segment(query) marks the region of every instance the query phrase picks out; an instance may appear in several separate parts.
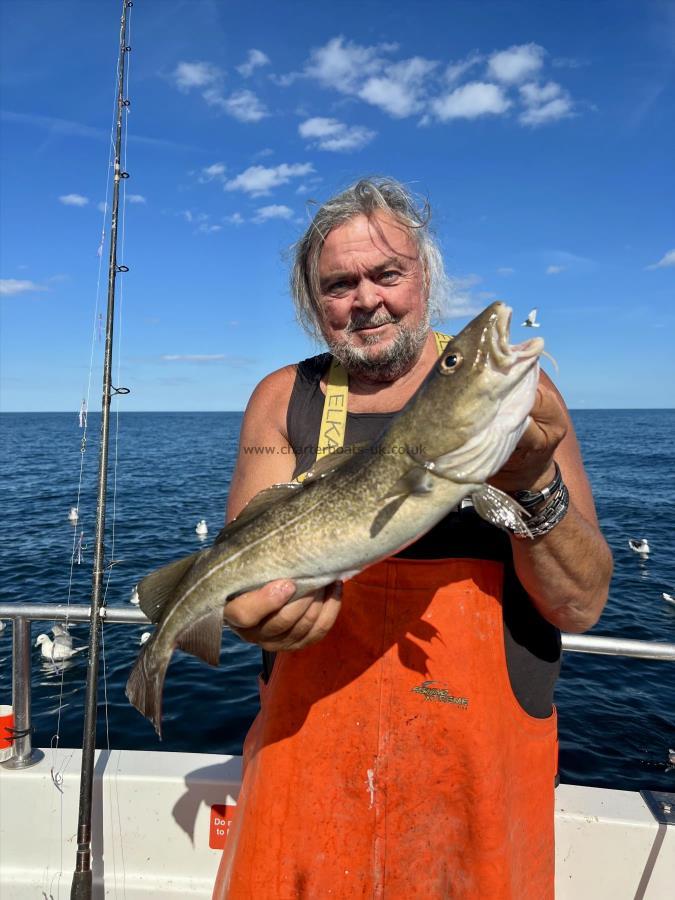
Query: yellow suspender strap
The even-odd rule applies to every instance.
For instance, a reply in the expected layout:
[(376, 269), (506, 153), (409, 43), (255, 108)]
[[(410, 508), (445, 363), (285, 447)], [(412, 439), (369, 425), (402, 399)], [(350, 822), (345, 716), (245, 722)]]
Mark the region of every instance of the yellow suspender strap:
[[(347, 418), (348, 394), (348, 376), (346, 370), (337, 360), (333, 359), (328, 374), (316, 459), (318, 459), (343, 447), (345, 438)], [(438, 355), (442, 354), (452, 336), (434, 331), (435, 338)], [(298, 476), (297, 480), (303, 480), (304, 473)]]
[(439, 356), (442, 354), (450, 340), (452, 339), (452, 335), (447, 335), (440, 332), (434, 331), (434, 336), (436, 343), (437, 351)]
[(337, 360), (333, 358), (328, 375), (317, 452), (317, 460), (330, 453), (343, 447), (346, 429), (348, 397), (348, 376), (346, 370)]

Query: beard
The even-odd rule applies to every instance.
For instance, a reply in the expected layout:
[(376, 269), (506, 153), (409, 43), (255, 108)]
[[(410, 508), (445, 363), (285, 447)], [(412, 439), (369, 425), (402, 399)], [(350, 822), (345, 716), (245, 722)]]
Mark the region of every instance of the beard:
[[(406, 326), (401, 319), (393, 316), (383, 309), (372, 314), (354, 313), (349, 324), (345, 330), (346, 337), (339, 341), (329, 341), (328, 345), (332, 354), (344, 367), (348, 373), (370, 382), (388, 382), (396, 380), (413, 366), (421, 354), (429, 332), (430, 316), (427, 309), (423, 318), (416, 327), (412, 328)], [(376, 327), (385, 324), (397, 325), (397, 333), (392, 343), (378, 352), (376, 348), (380, 341), (380, 335), (369, 335), (362, 339), (363, 346), (355, 346), (352, 342), (351, 334), (368, 327)]]

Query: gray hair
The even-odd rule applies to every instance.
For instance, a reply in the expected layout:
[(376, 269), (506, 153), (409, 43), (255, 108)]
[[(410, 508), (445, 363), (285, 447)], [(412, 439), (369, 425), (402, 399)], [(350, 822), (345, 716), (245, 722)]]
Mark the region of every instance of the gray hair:
[(423, 267), (428, 291), (428, 311), (433, 318), (442, 316), (446, 303), (448, 284), (440, 251), (429, 226), (431, 211), (428, 201), (419, 201), (399, 182), (391, 178), (376, 177), (361, 180), (321, 205), (306, 231), (295, 246), (295, 254), (290, 280), (290, 286), (299, 322), (312, 337), (320, 337), (323, 312), (320, 304), (319, 259), (324, 242), (330, 231), (360, 215), (370, 218), (378, 211), (388, 212), (405, 228), (417, 246), (420, 261)]

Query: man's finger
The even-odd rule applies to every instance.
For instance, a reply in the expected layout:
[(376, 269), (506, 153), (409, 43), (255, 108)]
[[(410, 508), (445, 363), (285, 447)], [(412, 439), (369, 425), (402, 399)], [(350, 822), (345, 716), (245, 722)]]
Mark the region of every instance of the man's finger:
[(258, 625), (267, 617), (283, 608), (294, 594), (295, 584), (287, 579), (271, 582), (258, 590), (245, 593), (228, 602), (225, 607), (223, 616), (225, 623), (236, 629), (249, 629)]

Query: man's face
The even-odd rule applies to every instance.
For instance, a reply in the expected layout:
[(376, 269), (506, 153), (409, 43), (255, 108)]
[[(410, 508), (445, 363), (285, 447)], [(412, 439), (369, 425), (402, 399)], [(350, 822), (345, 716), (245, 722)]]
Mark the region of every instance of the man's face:
[(323, 312), (322, 332), (332, 352), (350, 372), (375, 381), (388, 381), (398, 377), (415, 363), (421, 352), (428, 332), (427, 293), (416, 243), (393, 217), (385, 213), (376, 213), (370, 218), (360, 215), (331, 231), (324, 242), (319, 261), (320, 299)]

